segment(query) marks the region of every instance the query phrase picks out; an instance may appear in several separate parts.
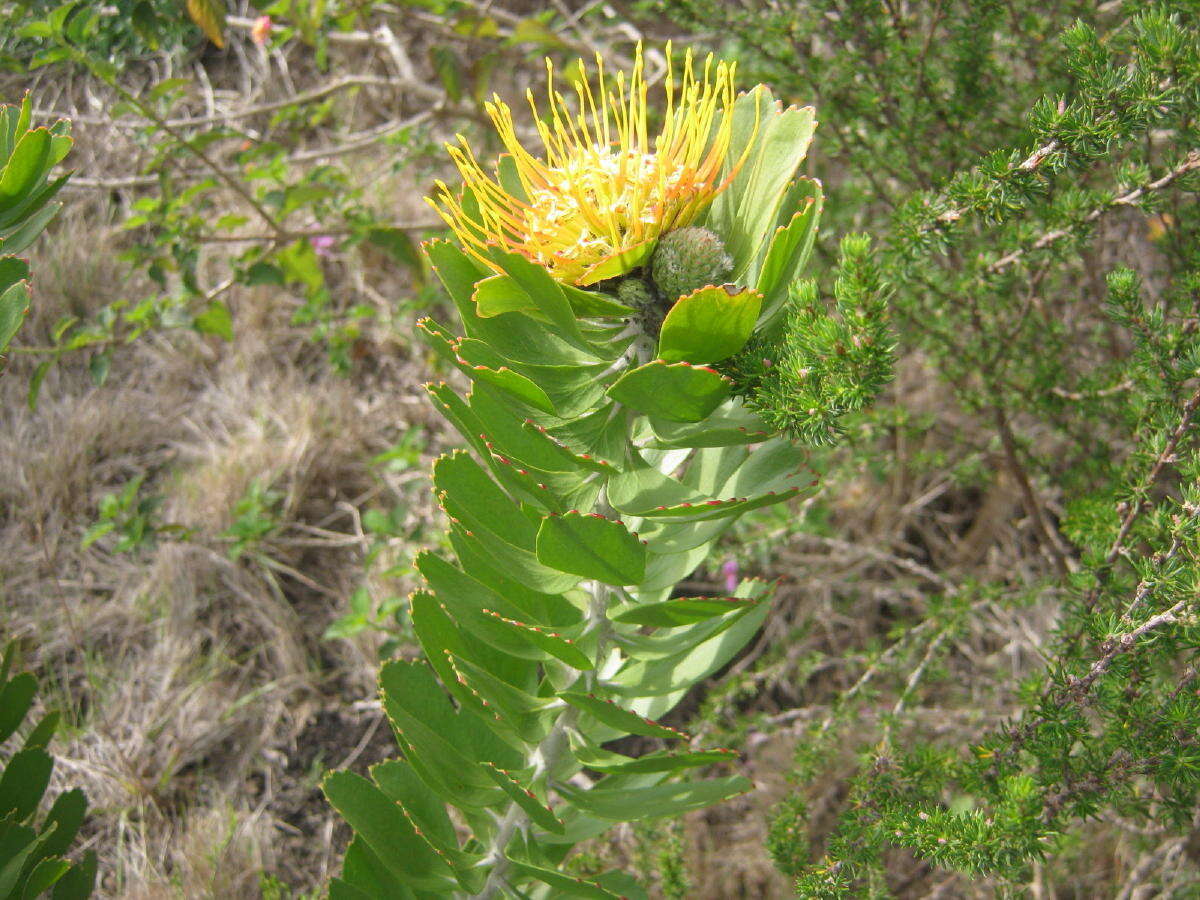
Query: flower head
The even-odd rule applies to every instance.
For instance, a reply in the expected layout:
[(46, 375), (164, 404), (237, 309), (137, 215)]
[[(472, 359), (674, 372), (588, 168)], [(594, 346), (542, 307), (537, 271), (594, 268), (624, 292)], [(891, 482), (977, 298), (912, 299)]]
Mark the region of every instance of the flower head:
[(317, 256), (330, 257), (337, 243), (337, 239), (331, 235), (315, 235), (308, 239)]
[(270, 35), (273, 23), (271, 17), (267, 15), (263, 15), (256, 19), (251, 29), (251, 36), (253, 43), (260, 46), (264, 45), (267, 41)]
[(732, 179), (726, 163), (732, 132), (735, 64), (706, 58), (698, 75), (689, 50), (679, 76), (669, 64), (665, 78), (666, 112), (662, 133), (651, 138), (647, 125), (648, 93), (640, 44), (628, 79), (623, 71), (606, 80), (602, 58), (596, 57), (598, 87), (594, 90), (585, 78), (574, 82), (575, 111), (555, 88), (553, 66), (547, 59), (549, 118), (541, 119), (531, 91), (528, 97), (545, 151), (540, 158), (524, 148), (518, 139), (511, 109), (497, 97), (485, 106), (507, 151), (492, 178), (481, 166), (464, 138), (448, 149), (465, 183), (460, 196), (439, 181), (437, 196), (429, 201), (470, 251), (489, 266), (488, 245), (520, 254), (544, 267), (559, 281), (584, 286), (625, 273), (647, 261), (660, 235), (691, 223)]

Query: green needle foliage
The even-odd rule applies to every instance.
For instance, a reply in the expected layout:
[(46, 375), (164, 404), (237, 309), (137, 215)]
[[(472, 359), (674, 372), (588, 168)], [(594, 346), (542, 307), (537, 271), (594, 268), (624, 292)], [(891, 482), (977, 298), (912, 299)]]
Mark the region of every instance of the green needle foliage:
[[(334, 900), (368, 897), (647, 897), (634, 878), (618, 870), (578, 879), (563, 866), (574, 847), (622, 822), (678, 816), (751, 790), (733, 751), (692, 746), (686, 734), (662, 720), (695, 686), (721, 669), (750, 641), (770, 613), (771, 585), (748, 578), (728, 597), (674, 597), (674, 587), (707, 559), (715, 542), (746, 511), (789, 501), (814, 484), (803, 453), (783, 431), (804, 432), (788, 414), (800, 395), (832, 429), (839, 415), (866, 400), (847, 386), (857, 373), (830, 342), (862, 334), (877, 342), (877, 361), (887, 357), (882, 291), (869, 274), (865, 240), (849, 241), (835, 310), (823, 312), (812, 287), (794, 282), (812, 244), (820, 205), (820, 185), (794, 175), (812, 133), (812, 110), (781, 110), (762, 88), (739, 97), (730, 161), (749, 145), (749, 162), (698, 223), (730, 248), (730, 284), (700, 286), (669, 304), (665, 316), (623, 304), (617, 297), (659, 303), (644, 266), (587, 291), (561, 284), (523, 256), (494, 250), (488, 267), (447, 241), (428, 244), (427, 255), (458, 309), (461, 336), (426, 318), (419, 327), (432, 348), (470, 384), (467, 394), (443, 382), (427, 386), (434, 404), (465, 442), (433, 464), (433, 489), (449, 521), (450, 554), (423, 551), (414, 562), (428, 586), (411, 597), (411, 623), (426, 659), (390, 662), (380, 674), (381, 697), (403, 755), (360, 775), (338, 771), (324, 781), (326, 794), (355, 830), (341, 876), (330, 887)], [(819, 376), (797, 388), (766, 378), (742, 384), (715, 368), (750, 341), (797, 367), (806, 355)], [(636, 757), (616, 750), (611, 742), (634, 734), (657, 747)], [(827, 336), (813, 340), (796, 332), (831, 318)], [(765, 147), (775, 147), (774, 172), (756, 169)], [(887, 375), (881, 363), (871, 373), (873, 390)]]
[[(1200, 147), (1200, 7), (1191, 2), (1084, 4), (799, 2), (738, 4), (676, 0), (673, 12), (705, 34), (722, 35), (752, 74), (787, 96), (814, 97), (822, 113), (822, 152), (811, 165), (826, 181), (834, 230), (852, 221), (878, 238), (878, 278), (889, 284), (901, 344), (942, 381), (986, 439), (960, 452), (1011, 479), (1046, 565), (1033, 583), (949, 584), (921, 620), (902, 623), (899, 639), (877, 654), (826, 717), (801, 733), (793, 776), (799, 792), (781, 805), (768, 844), (802, 897), (892, 896), (889, 862), (909, 853), (928, 865), (1020, 893), (1038, 863), (1060, 857), (1098, 817), (1151, 835), (1167, 849), (1193, 831), (1200, 777), (1197, 642), (1198, 377), (1197, 300), (1200, 220), (1196, 208)], [(1031, 681), (990, 686), (1014, 713), (1001, 727), (978, 726), (967, 742), (927, 737), (909, 714), (922, 684), (970, 621), (994, 603), (1024, 603), (1036, 594), (1056, 597), (1057, 625), (1041, 673)], [(826, 779), (856, 716), (878, 699), (874, 684), (894, 674), (899, 692), (860, 749), (834, 824), (818, 833), (804, 793)], [(1103, 254), (1091, 247), (1097, 233), (1108, 236)], [(814, 418), (796, 424), (801, 434), (821, 423)], [(1153, 879), (1153, 854), (1139, 878)]]

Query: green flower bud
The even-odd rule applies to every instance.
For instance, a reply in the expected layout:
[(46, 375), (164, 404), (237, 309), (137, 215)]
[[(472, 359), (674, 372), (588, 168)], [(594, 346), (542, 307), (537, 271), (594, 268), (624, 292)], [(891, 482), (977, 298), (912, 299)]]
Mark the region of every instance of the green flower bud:
[(732, 269), (732, 260), (719, 237), (707, 228), (688, 226), (671, 232), (660, 240), (651, 261), (651, 273), (654, 283), (668, 304), (702, 287), (722, 284)]
[(651, 285), (641, 278), (635, 276), (623, 279), (617, 286), (617, 296), (618, 300), (628, 306), (642, 310), (647, 310), (654, 304), (655, 298), (654, 291)]

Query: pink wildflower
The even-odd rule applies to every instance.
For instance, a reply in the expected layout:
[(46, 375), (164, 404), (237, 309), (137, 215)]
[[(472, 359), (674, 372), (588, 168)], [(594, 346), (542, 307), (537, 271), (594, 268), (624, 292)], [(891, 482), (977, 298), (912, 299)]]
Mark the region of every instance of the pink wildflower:
[(251, 29), (251, 38), (256, 45), (262, 46), (267, 42), (272, 28), (272, 20), (270, 16), (264, 15), (257, 19)]
[(332, 255), (332, 251), (337, 242), (336, 238), (331, 235), (317, 235), (309, 239), (311, 245), (318, 256), (324, 257), (328, 257)]
[(736, 559), (731, 557), (726, 559), (722, 566), (722, 572), (725, 582), (725, 591), (731, 595), (736, 591), (739, 584), (739, 567)]

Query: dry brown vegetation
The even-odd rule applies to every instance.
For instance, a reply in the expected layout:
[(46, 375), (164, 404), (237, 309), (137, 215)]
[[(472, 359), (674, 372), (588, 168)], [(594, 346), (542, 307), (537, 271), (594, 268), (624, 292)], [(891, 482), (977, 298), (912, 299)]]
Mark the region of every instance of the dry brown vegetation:
[[(438, 535), (438, 516), (423, 478), (431, 458), (454, 439), (426, 407), (420, 385), (430, 377), (430, 359), (411, 339), (410, 319), (384, 320), (363, 334), (352, 373), (335, 375), (291, 316), (299, 300), (273, 287), (230, 289), (235, 325), (230, 343), (181, 331), (157, 333), (117, 352), (106, 385), (94, 386), (84, 358), (66, 357), (44, 383), (36, 411), (24, 402), (36, 355), (17, 352), (0, 382), (0, 632), (26, 640), (49, 687), (45, 702), (65, 706), (71, 727), (58, 744), (57, 780), (85, 788), (92, 808), (84, 843), (100, 853), (102, 897), (260, 897), (265, 874), (297, 891), (315, 891), (337, 867), (348, 832), (319, 795), (319, 776), (330, 767), (364, 768), (395, 749), (373, 697), (380, 634), (325, 641), (321, 635), (363, 583), (377, 596), (405, 593), (412, 585), (380, 573)], [(884, 641), (897, 622), (919, 618), (930, 597), (965, 581), (1032, 585), (1050, 568), (1012, 478), (998, 473), (986, 490), (962, 486), (954, 454), (989, 439), (992, 427), (959, 413), (922, 359), (908, 354), (885, 401), (931, 419), (919, 445), (895, 445), (895, 474), (882, 481), (866, 469), (827, 480), (809, 504), (829, 510), (821, 531), (794, 533), (799, 514), (758, 518), (742, 529), (763, 575), (782, 579), (777, 611), (766, 631), (726, 677), (743, 676), (741, 693), (720, 700), (750, 723), (735, 733), (760, 792), (687, 820), (687, 854), (694, 898), (789, 897), (763, 846), (770, 805), (792, 787), (784, 780), (798, 727), (827, 715), (829, 700), (861, 676), (861, 649)], [(1057, 602), (1048, 592), (1022, 608), (980, 602), (970, 626), (912, 700), (923, 733), (966, 740), (1015, 711), (1006, 685), (1036, 669)], [(36, 301), (20, 346), (43, 346), (62, 315), (87, 317), (114, 300), (153, 289), (116, 256), (129, 239), (117, 226), (127, 191), (81, 186), (32, 253)], [(81, 549), (101, 498), (140, 476), (161, 502), (161, 521), (181, 527), (128, 553), (114, 553), (106, 540)], [(100, 124), (86, 98), (104, 94), (80, 77), (45, 99), (55, 109), (78, 109), (80, 183), (135, 172), (127, 132)], [(1100, 896), (1128, 878), (1138, 852), (1110, 831), (1055, 861), (1081, 897)], [(414, 294), (406, 275), (379, 255), (355, 251), (327, 263), (334, 285), (380, 307)], [(381, 171), (378, 146), (342, 160), (398, 221), (427, 216), (418, 200), (431, 181), (425, 168), (401, 176)], [(897, 858), (895, 888), (901, 897), (993, 896), (990, 884), (971, 886), (907, 858)], [(236, 504), (256, 487), (271, 492), (272, 529), (249, 553), (230, 557)], [(365, 510), (401, 508), (405, 532), (366, 567)], [(327, 128), (369, 127), (389, 104), (429, 103), (383, 86), (360, 93), (355, 110)], [(247, 49), (225, 58), (204, 57), (222, 107), (233, 104)], [(424, 442), (421, 463), (401, 472), (370, 462), (414, 429)], [(623, 827), (599, 853), (640, 864), (644, 835)], [(831, 779), (812, 801), (816, 834), (841, 799), (844, 785)], [(879, 686), (878, 711), (895, 705), (911, 668)], [(304, 67), (302, 46), (288, 71), (299, 88), (328, 77)], [(249, 66), (256, 92), (271, 97), (263, 72)], [(426, 35), (418, 21), (402, 43), (418, 48)], [(336, 134), (308, 133), (310, 145), (328, 145)], [(936, 472), (923, 461), (940, 452), (948, 457)], [(5, 93), (15, 97), (23, 82), (9, 78)], [(1030, 895), (1050, 896), (1036, 880)], [(998, 450), (987, 465), (1005, 468)], [(678, 714), (696, 713), (702, 696)], [(332, 67), (349, 71), (349, 54)]]

